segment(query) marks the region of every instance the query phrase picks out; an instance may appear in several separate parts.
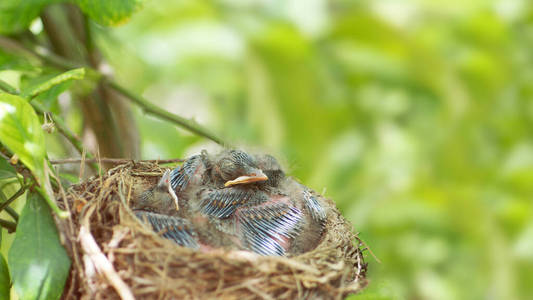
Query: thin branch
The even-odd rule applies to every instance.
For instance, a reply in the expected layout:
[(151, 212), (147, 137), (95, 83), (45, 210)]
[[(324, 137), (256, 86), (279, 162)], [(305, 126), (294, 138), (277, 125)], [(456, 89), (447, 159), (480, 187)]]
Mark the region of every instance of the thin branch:
[[(17, 182), (23, 185), (23, 182), (21, 182), (19, 177), (18, 176), (14, 176), (13, 178), (3, 181), (1, 185), (0, 186), (0, 191), (3, 190), (4, 187), (10, 184), (16, 183)], [(1, 199), (1, 195), (0, 193), (0, 197)], [(4, 200), (3, 198), (2, 201)]]
[[(126, 88), (120, 85), (108, 77), (105, 77), (105, 82), (114, 90), (127, 98), (140, 107), (145, 112), (159, 118), (176, 124), (188, 130), (193, 133), (204, 137), (224, 146), (230, 146), (224, 140), (193, 120), (182, 117), (167, 111), (153, 104), (141, 96), (137, 95)], [(63, 69), (71, 69), (75, 67), (84, 67), (90, 72), (103, 76), (99, 71), (89, 66), (77, 64), (51, 53), (40, 46), (34, 51), (18, 44), (18, 42), (7, 38), (0, 38), (0, 47), (3, 47), (2, 39), (9, 43), (9, 45), (14, 44), (19, 48), (23, 48), (25, 52), (31, 54), (42, 61)]]
[(8, 200), (4, 193), (3, 192), (1, 188), (0, 190), (0, 199), (2, 202), (6, 202)]
[[(19, 216), (17, 212), (12, 208), (10, 206), (6, 206), (5, 209), (6, 212), (17, 222), (18, 222)], [(0, 190), (0, 200), (2, 200), (2, 203), (8, 201), (7, 197), (5, 195), (1, 189)]]
[(12, 208), (8, 206), (5, 209), (5, 210), (15, 221), (16, 222), (18, 223), (19, 217), (18, 213)]
[(89, 68), (85, 65), (74, 63), (65, 59), (62, 57), (41, 46), (36, 46), (35, 50), (31, 49), (27, 49), (31, 54), (42, 62), (52, 66), (59, 69), (68, 70), (84, 67), (92, 74), (97, 74), (94, 69)]
[[(124, 99), (99, 80), (103, 75), (86, 67), (87, 73), (86, 78), (96, 84), (88, 93), (73, 93), (82, 111), (85, 128), (90, 128), (97, 142), (100, 153), (107, 157), (124, 157), (139, 158), (140, 141), (133, 114), (131, 105)], [(91, 50), (91, 44), (89, 28), (85, 26), (86, 18), (77, 6), (67, 5), (57, 9), (49, 8), (44, 10), (41, 14), (44, 32), (49, 36), (50, 50), (70, 61), (97, 69), (101, 64), (100, 53), (97, 48)], [(90, 73), (96, 73), (96, 78)], [(38, 44), (34, 42), (31, 46)]]
[(135, 299), (129, 287), (118, 274), (114, 268), (113, 265), (103, 253), (91, 234), (87, 224), (83, 224), (80, 229), (79, 234), (79, 239), (82, 249), (89, 259), (87, 262), (91, 262), (93, 267), (106, 278), (109, 283), (115, 290), (123, 300), (131, 300)]
[(0, 150), (0, 157), (1, 157), (8, 161), (10, 160), (10, 157), (9, 157), (2, 152)]
[(0, 211), (2, 211), (3, 210), (15, 200), (23, 194), (26, 190), (26, 186), (23, 186), (14, 194), (6, 201), (1, 203), (0, 206)]
[[(84, 150), (83, 145), (81, 141), (70, 129), (64, 122), (61, 118), (52, 113), (48, 114), (55, 124), (55, 126), (58, 130), (77, 150), (81, 155)], [(32, 101), (31, 104), (34, 108), (39, 114), (44, 114), (46, 111), (44, 107), (39, 103), (35, 101)], [(89, 166), (96, 172), (98, 172), (98, 165), (94, 162)], [(94, 157), (91, 153), (87, 152), (86, 155), (90, 159), (94, 159)]]
[(16, 55), (20, 55), (31, 56), (38, 59), (32, 51), (28, 49), (17, 41), (0, 35), (0, 47), (8, 52), (12, 53)]
[(137, 95), (108, 78), (106, 80), (109, 86), (139, 106), (146, 113), (151, 114), (162, 119), (175, 123), (195, 134), (205, 137), (221, 145), (226, 145), (226, 143), (219, 137), (194, 121), (177, 115), (167, 111), (153, 104), (141, 96)]
[(114, 164), (122, 164), (130, 162), (145, 162), (161, 164), (167, 164), (186, 161), (183, 159), (175, 159), (153, 160), (135, 160), (127, 159), (109, 158), (91, 159), (71, 158), (67, 158), (69, 159), (64, 159), (50, 160), (51, 164), (56, 165), (75, 163), (98, 163), (98, 162)]
[(18, 94), (18, 91), (10, 85), (4, 81), (0, 79), (0, 89), (3, 90), (8, 93), (13, 94)]
[[(83, 145), (80, 139), (67, 127), (62, 118), (50, 113), (49, 116), (55, 122), (55, 126), (62, 135), (77, 149), (80, 154), (83, 153)], [(12, 94), (18, 94), (18, 91), (13, 87), (0, 79), (0, 88)], [(40, 103), (35, 101), (31, 101), (30, 103), (35, 110), (40, 114), (45, 114), (46, 110)], [(90, 165), (92, 169), (96, 172), (98, 172), (98, 165), (94, 163)], [(90, 153), (85, 154), (91, 159), (95, 157)]]
[(8, 231), (8, 233), (11, 233), (16, 231), (17, 224), (11, 221), (3, 220), (5, 219), (0, 219), (0, 226), (6, 228)]
[(380, 264), (382, 263), (380, 259), (376, 256), (368, 245), (362, 240), (358, 238), (359, 242), (366, 248), (376, 261), (377, 262)]
[(28, 51), (38, 58), (47, 63), (61, 69), (73, 69), (83, 67), (88, 67), (81, 64), (74, 63), (56, 54), (41, 46), (37, 46), (34, 50), (28, 49)]

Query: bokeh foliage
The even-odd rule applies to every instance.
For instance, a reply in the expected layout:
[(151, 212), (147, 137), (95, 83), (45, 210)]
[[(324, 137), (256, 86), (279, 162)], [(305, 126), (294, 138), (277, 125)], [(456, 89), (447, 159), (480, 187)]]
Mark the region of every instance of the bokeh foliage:
[[(161, 106), (177, 113), (196, 117), (233, 141), (264, 148), (285, 158), (291, 174), (334, 200), (383, 263), (379, 264), (370, 259), (370, 287), (358, 299), (526, 299), (531, 295), (533, 278), (533, 134), (533, 72), (533, 6), (527, 1), (317, 1), (151, 1), (126, 25), (100, 35), (100, 41), (121, 82), (137, 89)], [(202, 147), (195, 138), (178, 134), (172, 125), (139, 116), (143, 138), (143, 153), (146, 158), (179, 156), (196, 151)]]
[[(158, 105), (177, 114), (194, 118), (219, 133), (232, 143), (266, 150), (284, 158), (290, 174), (334, 200), (381, 261), (377, 263), (369, 256), (370, 288), (352, 299), (528, 299), (533, 292), (533, 133), (533, 5), (524, 0), (474, 1), (389, 0), (191, 1), (149, 1), (121, 27), (110, 29), (91, 22), (93, 37), (122, 84), (144, 95)], [(136, 111), (144, 158), (182, 157), (214, 144)], [(2, 69), (29, 69), (25, 61), (0, 54)], [(80, 113), (74, 110), (66, 119), (81, 133)], [(6, 80), (24, 86), (24, 81), (12, 73), (0, 73)], [(37, 21), (31, 29), (38, 34), (41, 30)], [(49, 151), (60, 149), (51, 141)]]

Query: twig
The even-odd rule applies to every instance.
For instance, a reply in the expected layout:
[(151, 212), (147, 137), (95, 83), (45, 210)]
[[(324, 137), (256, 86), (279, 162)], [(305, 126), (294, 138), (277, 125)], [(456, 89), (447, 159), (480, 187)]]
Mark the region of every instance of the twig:
[(1, 203), (0, 206), (0, 211), (4, 210), (8, 205), (20, 196), (26, 191), (26, 186), (23, 186), (14, 194), (6, 201)]
[(11, 233), (16, 231), (17, 224), (11, 221), (3, 220), (5, 219), (0, 219), (0, 226), (6, 228), (8, 231), (8, 233)]
[[(34, 50), (26, 49), (31, 53), (38, 58), (45, 62), (58, 68), (70, 70), (69, 69), (81, 68), (80, 67), (88, 68), (90, 67), (80, 64), (74, 63), (54, 53), (43, 47), (39, 46)], [(95, 70), (91, 68), (91, 71), (95, 71)]]
[(18, 213), (12, 208), (8, 206), (5, 209), (5, 210), (15, 221), (16, 222), (18, 223), (19, 217)]
[[(91, 88), (85, 92), (74, 92), (73, 95), (83, 115), (84, 128), (89, 128), (94, 137), (103, 156), (112, 157), (138, 157), (138, 130), (136, 130), (133, 115), (129, 106), (124, 99), (119, 99), (117, 93), (110, 93), (108, 88), (100, 79), (103, 75), (85, 68), (87, 72), (86, 79), (93, 84)], [(85, 17), (77, 6), (63, 6), (57, 9), (47, 8), (42, 11), (40, 16), (43, 24), (43, 31), (48, 36), (50, 44), (47, 48), (66, 59), (79, 64), (91, 66), (94, 70), (100, 66), (100, 55), (96, 48), (91, 52), (87, 47), (87, 36), (83, 24)], [(32, 42), (31, 48), (37, 48), (38, 42)], [(96, 73), (97, 77), (88, 74), (91, 73)]]
[(23, 182), (21, 182), (18, 176), (14, 176), (13, 178), (5, 180), (3, 180), (1, 185), (0, 186), (0, 191), (6, 186), (10, 184), (16, 183), (17, 182), (23, 185)]
[[(19, 216), (17, 212), (9, 206), (5, 206), (5, 211), (16, 221), (14, 222), (18, 222)], [(2, 203), (9, 201), (1, 189), (0, 190), (0, 200), (2, 200)]]
[[(144, 98), (130, 91), (117, 83), (108, 77), (104, 77), (108, 86), (117, 92), (129, 99), (147, 113), (170, 122), (177, 124), (191, 132), (209, 139), (223, 146), (230, 146), (224, 140), (193, 120), (182, 117), (167, 111), (153, 104)], [(21, 45), (16, 41), (4, 37), (0, 37), (0, 47), (13, 50), (14, 47), (24, 49), (24, 52), (28, 53), (44, 62), (63, 69), (71, 69), (74, 67), (85, 67), (89, 72), (103, 76), (99, 71), (89, 66), (81, 64), (77, 64), (53, 54), (41, 47), (37, 48), (37, 51), (29, 49)], [(5, 44), (9, 45), (11, 47), (5, 47)]]
[[(49, 115), (52, 120), (60, 133), (78, 150), (80, 154), (83, 152), (83, 147), (82, 143), (78, 137), (66, 126), (63, 120), (59, 117), (55, 115), (50, 113)], [(18, 94), (18, 91), (13, 87), (0, 79), (0, 88), (12, 94)], [(31, 101), (30, 103), (35, 110), (40, 114), (45, 114), (46, 110), (40, 103), (35, 101)], [(91, 164), (91, 168), (96, 172), (98, 172), (98, 165), (95, 164)], [(90, 158), (95, 158), (89, 153), (86, 154)]]
[(31, 56), (38, 59), (32, 51), (28, 49), (17, 41), (0, 35), (0, 47), (8, 52), (12, 53), (16, 55), (20, 55)]
[(1, 157), (6, 160), (9, 161), (10, 159), (10, 157), (9, 157), (2, 152), (0, 150), (0, 157)]
[(154, 160), (134, 160), (130, 159), (110, 158), (101, 158), (97, 159), (93, 158), (91, 159), (71, 158), (67, 158), (69, 159), (64, 159), (50, 160), (51, 164), (56, 165), (64, 164), (79, 163), (93, 163), (98, 162), (114, 164), (122, 164), (130, 162), (143, 162), (163, 164), (167, 164), (171, 163), (182, 162), (186, 159), (176, 159)]
[(167, 111), (153, 104), (141, 96), (137, 95), (116, 83), (108, 78), (106, 78), (106, 81), (109, 86), (139, 106), (144, 112), (177, 124), (193, 133), (207, 138), (221, 145), (228, 145), (222, 139), (193, 120), (187, 119)]
[(0, 81), (0, 89), (3, 90), (8, 93), (13, 94), (18, 94), (18, 91), (7, 83), (5, 81), (1, 80)]
[(117, 273), (112, 264), (102, 252), (88, 229), (85, 225), (82, 225), (80, 229), (79, 236), (80, 243), (82, 248), (98, 272), (104, 276), (114, 288), (122, 300), (134, 300), (134, 297), (130, 289)]
[[(67, 127), (62, 119), (54, 114), (50, 113), (49, 115), (55, 124), (55, 126), (58, 130), (77, 150), (82, 155), (84, 148), (80, 139)], [(34, 108), (39, 114), (44, 114), (46, 111), (44, 107), (39, 103), (35, 101), (32, 101), (31, 104)], [(96, 172), (98, 172), (98, 165), (93, 162), (90, 166)], [(92, 159), (94, 157), (91, 153), (87, 152), (86, 156)]]
[(366, 247), (366, 248), (376, 261), (377, 262), (381, 264), (382, 263), (380, 259), (376, 256), (370, 248), (362, 239), (358, 238), (359, 242)]
[[(53, 121), (59, 132), (64, 135), (77, 150), (81, 154), (84, 150), (81, 140), (66, 126), (63, 120), (59, 117), (53, 114), (48, 114)], [(38, 113), (43, 114), (45, 113), (45, 109), (40, 103), (36, 102), (31, 102), (32, 105)], [(92, 159), (94, 156), (90, 153), (86, 152), (86, 156)], [(99, 170), (98, 169), (97, 165), (92, 166), (95, 171)]]

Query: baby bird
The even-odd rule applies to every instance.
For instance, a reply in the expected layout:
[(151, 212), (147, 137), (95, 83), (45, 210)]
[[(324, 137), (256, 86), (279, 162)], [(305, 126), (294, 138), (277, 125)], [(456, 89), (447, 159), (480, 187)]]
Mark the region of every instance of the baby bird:
[[(269, 155), (252, 155), (240, 150), (225, 150), (215, 155), (211, 155), (204, 151), (199, 155), (192, 156), (181, 166), (169, 173), (165, 173), (157, 185), (143, 193), (133, 206), (136, 215), (164, 237), (172, 240), (179, 245), (205, 251), (220, 248), (231, 250), (247, 250), (263, 255), (294, 255), (313, 249), (320, 242), (327, 214), (320, 196), (293, 179), (286, 176), (276, 159)], [(174, 199), (177, 199), (179, 210), (175, 210)]]
[(171, 172), (167, 170), (163, 175), (158, 184), (141, 194), (139, 198), (136, 202), (136, 209), (152, 212), (156, 212), (168, 215), (173, 215), (179, 208), (177, 201), (177, 197), (174, 191), (171, 187), (170, 183), (171, 177), (170, 178)]

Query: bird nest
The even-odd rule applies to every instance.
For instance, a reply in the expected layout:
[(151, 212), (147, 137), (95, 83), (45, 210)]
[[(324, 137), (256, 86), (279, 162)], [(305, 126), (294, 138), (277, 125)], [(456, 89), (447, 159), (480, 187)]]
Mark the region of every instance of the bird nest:
[(324, 202), (330, 207), (326, 223), (326, 229), (319, 244), (314, 250), (292, 257), (261, 256), (247, 251), (218, 251), (202, 252), (179, 246), (147, 228), (135, 216), (129, 206), (130, 202), (147, 188), (156, 184), (165, 169), (156, 164), (141, 162), (132, 162), (112, 168), (104, 175), (73, 186), (58, 196), (60, 206), (70, 211), (72, 215), (66, 220), (56, 220), (62, 240), (73, 262), (64, 292), (63, 299), (210, 299), (214, 298), (233, 299), (326, 299), (343, 297), (360, 291), (366, 284), (365, 274), (367, 265), (364, 261), (361, 240), (353, 233), (351, 224), (343, 218), (331, 199)]

